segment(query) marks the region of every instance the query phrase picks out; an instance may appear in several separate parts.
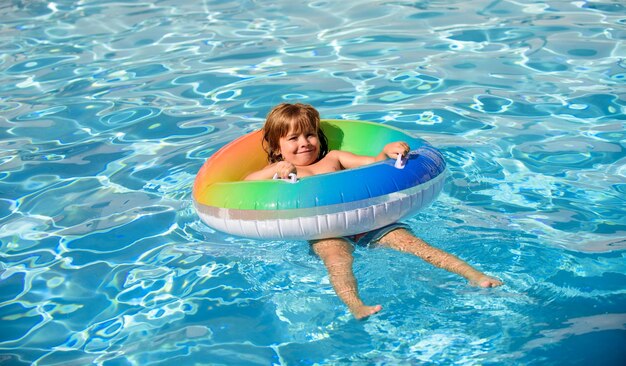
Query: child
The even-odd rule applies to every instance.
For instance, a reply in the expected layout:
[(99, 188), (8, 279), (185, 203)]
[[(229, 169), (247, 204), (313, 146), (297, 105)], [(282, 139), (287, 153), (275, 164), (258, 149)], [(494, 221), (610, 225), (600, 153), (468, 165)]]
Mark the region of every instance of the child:
[[(276, 174), (282, 178), (287, 178), (291, 172), (301, 178), (308, 176), (332, 172), (361, 166), (408, 153), (410, 147), (404, 142), (394, 142), (387, 144), (377, 156), (361, 156), (349, 152), (337, 150), (328, 151), (327, 140), (320, 126), (320, 115), (312, 106), (298, 103), (294, 104), (283, 103), (275, 107), (268, 115), (263, 130), (263, 146), (268, 155), (269, 164), (261, 170), (249, 174), (245, 179), (250, 180), (272, 179)], [(381, 305), (369, 306), (364, 304), (359, 296), (357, 285), (352, 269), (353, 255), (353, 243), (358, 244), (374, 243), (415, 255), (436, 266), (461, 275), (473, 284), (483, 287), (494, 287), (502, 285), (502, 282), (475, 269), (457, 257), (432, 246), (411, 234), (405, 225), (394, 224), (371, 232), (352, 236), (348, 238), (333, 238), (317, 240), (311, 243), (313, 251), (321, 258), (329, 274), (330, 281), (336, 293), (357, 319), (364, 318), (381, 311)]]

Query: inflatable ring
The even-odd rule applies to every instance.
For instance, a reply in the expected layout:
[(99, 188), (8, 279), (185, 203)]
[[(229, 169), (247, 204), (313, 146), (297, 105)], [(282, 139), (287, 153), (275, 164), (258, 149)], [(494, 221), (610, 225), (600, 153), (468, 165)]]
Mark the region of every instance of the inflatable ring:
[(267, 155), (262, 146), (262, 131), (256, 131), (241, 137), (224, 146), (208, 159), (197, 174), (193, 188), (193, 202), (199, 217), (209, 226), (219, 231), (238, 236), (261, 239), (300, 239), (307, 240), (346, 236), (370, 231), (385, 226), (412, 215), (432, 202), (441, 190), (445, 179), (445, 162), (441, 153), (425, 141), (396, 128), (377, 123), (342, 120), (321, 120), (321, 127), (327, 137), (330, 150), (345, 150), (361, 155), (376, 156), (388, 142), (406, 141), (412, 149), (403, 169), (396, 168), (392, 159), (352, 169), (302, 178), (294, 184), (281, 180), (241, 181), (246, 175), (267, 165)]

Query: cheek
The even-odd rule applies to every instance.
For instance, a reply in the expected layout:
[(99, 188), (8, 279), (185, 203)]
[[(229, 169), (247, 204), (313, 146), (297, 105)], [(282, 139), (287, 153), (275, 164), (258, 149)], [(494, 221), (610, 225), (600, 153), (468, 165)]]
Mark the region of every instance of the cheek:
[(291, 148), (290, 143), (286, 140), (281, 140), (279, 143), (279, 153), (289, 153), (289, 152)]

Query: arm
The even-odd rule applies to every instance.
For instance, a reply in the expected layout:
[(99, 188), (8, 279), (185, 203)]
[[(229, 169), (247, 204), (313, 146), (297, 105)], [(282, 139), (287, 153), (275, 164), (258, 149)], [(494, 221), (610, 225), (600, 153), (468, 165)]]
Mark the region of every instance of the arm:
[(297, 173), (296, 169), (294, 165), (285, 161), (281, 161), (269, 165), (262, 169), (258, 171), (251, 173), (244, 178), (244, 180), (257, 180), (272, 179), (275, 174), (279, 174), (277, 177), (287, 179), (290, 173)]
[(344, 151), (333, 151), (333, 153), (337, 154), (337, 158), (343, 168), (348, 169), (365, 165), (384, 160), (388, 158), (397, 158), (398, 155), (405, 155), (410, 151), (409, 146), (406, 142), (393, 142), (388, 144), (387, 144), (379, 154), (375, 156), (363, 156)]

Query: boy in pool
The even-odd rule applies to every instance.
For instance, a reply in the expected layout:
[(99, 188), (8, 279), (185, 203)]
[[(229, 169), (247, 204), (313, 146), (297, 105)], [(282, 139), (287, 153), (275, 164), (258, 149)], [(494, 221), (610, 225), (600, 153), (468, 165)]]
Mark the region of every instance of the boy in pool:
[[(268, 115), (263, 130), (263, 146), (268, 155), (269, 164), (261, 170), (249, 174), (245, 179), (250, 180), (272, 179), (276, 175), (281, 178), (288, 178), (289, 174), (294, 173), (299, 177), (304, 177), (358, 167), (409, 153), (409, 146), (404, 142), (394, 142), (387, 144), (377, 156), (360, 156), (349, 152), (337, 150), (328, 151), (327, 140), (320, 126), (320, 115), (312, 106), (298, 103), (294, 104), (283, 103), (275, 107)], [(394, 224), (374, 231), (345, 238), (333, 238), (311, 241), (313, 251), (321, 258), (328, 272), (331, 283), (337, 295), (348, 307), (355, 318), (360, 319), (376, 313), (382, 309), (381, 305), (368, 306), (361, 300), (352, 267), (353, 259), (353, 244), (365, 244), (374, 243), (401, 251), (413, 254), (438, 267), (460, 275), (473, 284), (482, 287), (494, 287), (502, 285), (501, 281), (477, 270), (462, 260), (451, 254), (431, 246), (415, 236), (403, 224)]]

